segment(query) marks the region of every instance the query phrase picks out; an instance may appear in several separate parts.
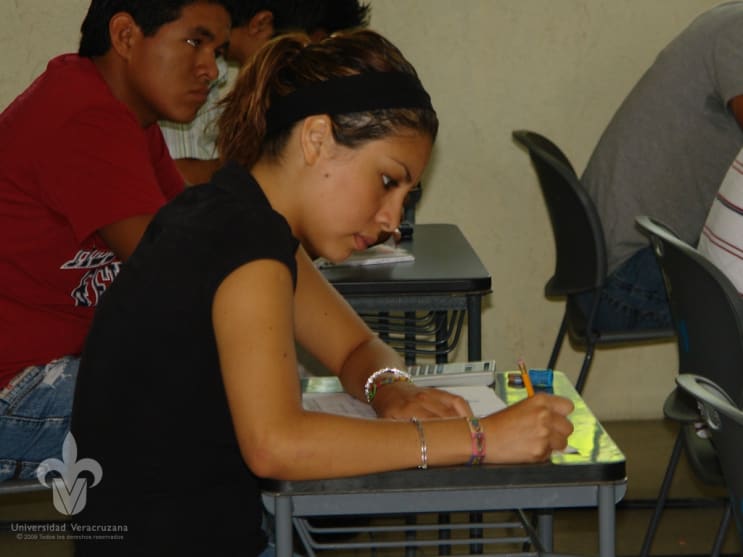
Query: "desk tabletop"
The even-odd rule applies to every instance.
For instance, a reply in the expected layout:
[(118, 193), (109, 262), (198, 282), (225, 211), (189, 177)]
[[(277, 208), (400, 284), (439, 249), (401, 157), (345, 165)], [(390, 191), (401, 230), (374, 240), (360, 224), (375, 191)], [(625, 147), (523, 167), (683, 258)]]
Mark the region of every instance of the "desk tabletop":
[(415, 224), (412, 238), (399, 244), (414, 254), (416, 261), (354, 267), (335, 267), (322, 269), (324, 275), (344, 296), (365, 295), (412, 294), (445, 292), (454, 293), (487, 292), (491, 287), (491, 277), (474, 250), (457, 226), (452, 224)]
[[(576, 407), (570, 418), (575, 428), (568, 445), (578, 450), (576, 454), (554, 453), (550, 462), (534, 464), (437, 467), (425, 470), (411, 469), (345, 478), (305, 481), (287, 481), (267, 480), (262, 483), (263, 490), (284, 495), (306, 495), (318, 493), (346, 493), (372, 490), (377, 491), (448, 489), (511, 486), (583, 484), (623, 481), (626, 477), (625, 456), (610, 437), (563, 373), (555, 371), (551, 392), (571, 399)], [(524, 388), (508, 386), (507, 376), (509, 372), (496, 372), (495, 391), (507, 404), (513, 404), (526, 396)]]

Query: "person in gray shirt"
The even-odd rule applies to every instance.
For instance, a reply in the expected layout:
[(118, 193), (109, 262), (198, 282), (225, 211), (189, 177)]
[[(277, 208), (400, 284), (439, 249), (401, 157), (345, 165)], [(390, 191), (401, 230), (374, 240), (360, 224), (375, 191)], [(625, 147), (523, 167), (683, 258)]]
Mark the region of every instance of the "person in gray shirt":
[[(636, 227), (635, 216), (646, 215), (657, 218), (672, 228), (687, 244), (696, 245), (707, 214), (724, 175), (743, 143), (743, 1), (734, 1), (717, 6), (700, 15), (662, 50), (654, 62), (626, 98), (607, 127), (593, 153), (581, 179), (596, 206), (603, 226), (608, 252), (608, 280), (602, 294), (596, 325), (602, 330), (664, 327), (671, 323), (662, 277), (646, 239)], [(579, 298), (586, 309), (590, 303), (590, 293)]]

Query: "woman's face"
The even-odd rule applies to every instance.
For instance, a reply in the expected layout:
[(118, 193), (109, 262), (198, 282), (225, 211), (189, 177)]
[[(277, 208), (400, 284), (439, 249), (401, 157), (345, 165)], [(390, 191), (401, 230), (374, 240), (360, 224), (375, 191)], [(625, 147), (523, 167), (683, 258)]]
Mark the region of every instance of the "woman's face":
[(332, 142), (319, 162), (308, 198), (304, 200), (302, 240), (310, 252), (336, 262), (346, 259), (354, 251), (362, 250), (375, 243), (382, 232), (392, 232), (399, 224), (405, 199), (408, 193), (419, 181), (430, 156), (432, 145), (431, 137), (411, 131), (366, 143), (359, 148), (351, 149)]

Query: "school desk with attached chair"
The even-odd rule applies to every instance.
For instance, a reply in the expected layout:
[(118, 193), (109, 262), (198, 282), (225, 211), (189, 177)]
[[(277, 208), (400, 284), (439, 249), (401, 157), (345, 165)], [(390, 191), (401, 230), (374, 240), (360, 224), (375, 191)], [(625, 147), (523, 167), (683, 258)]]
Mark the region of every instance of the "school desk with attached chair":
[[(262, 485), (264, 506), (275, 517), (277, 557), (290, 557), (293, 551), (292, 526), (296, 528), (309, 554), (314, 555), (315, 550), (329, 549), (311, 523), (312, 517), (357, 515), (396, 516), (425, 513), (484, 512), (506, 510), (537, 510), (537, 530), (528, 537), (541, 556), (552, 552), (552, 509), (579, 507), (596, 507), (600, 557), (615, 557), (615, 505), (625, 494), (627, 481), (624, 456), (563, 373), (554, 371), (552, 391), (573, 400), (576, 410), (570, 415), (575, 428), (568, 445), (575, 451), (556, 453), (549, 462), (539, 464), (462, 466), (405, 470), (339, 479), (304, 481), (265, 480)], [(377, 536), (404, 532), (404, 539), (392, 541), (366, 540), (353, 537), (344, 545), (332, 548), (347, 556), (354, 549), (376, 549), (396, 547), (437, 547), (477, 543), (486, 547), (503, 542), (480, 533), (491, 531), (491, 524), (411, 524), (407, 522), (400, 526), (377, 526), (374, 530)], [(497, 372), (494, 388), (505, 404), (512, 404), (526, 396), (525, 389), (508, 383), (508, 372)], [(460, 532), (473, 527), (478, 533), (476, 539), (449, 536), (444, 539), (432, 539), (424, 533), (450, 526)], [(523, 529), (530, 528), (528, 520), (523, 520)], [(366, 524), (361, 532), (370, 530)], [(325, 381), (337, 381), (329, 377)]]

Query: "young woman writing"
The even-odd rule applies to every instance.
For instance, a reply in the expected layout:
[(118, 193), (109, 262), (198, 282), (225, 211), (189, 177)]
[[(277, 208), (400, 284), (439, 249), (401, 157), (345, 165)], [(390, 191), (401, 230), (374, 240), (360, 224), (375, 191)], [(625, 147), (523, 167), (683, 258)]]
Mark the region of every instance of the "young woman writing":
[[(218, 147), (225, 164), (208, 185), (190, 189), (160, 211), (98, 309), (81, 363), (72, 426), (80, 456), (99, 460), (105, 480), (89, 492), (84, 518), (88, 523), (126, 523), (125, 539), (108, 549), (128, 554), (231, 555), (235, 546), (241, 555), (260, 555), (266, 544), (260, 528), (261, 506), (258, 478), (307, 479), (355, 475), (403, 468), (461, 464), (540, 461), (564, 446), (572, 427), (566, 416), (573, 409), (569, 400), (541, 394), (489, 417), (474, 419), (465, 400), (443, 391), (416, 387), (401, 370), (403, 363), (365, 324), (313, 266), (304, 249), (338, 262), (398, 226), (403, 202), (424, 171), (439, 126), (434, 109), (412, 66), (392, 44), (370, 30), (335, 35), (316, 45), (299, 36), (285, 36), (267, 44), (241, 72), (220, 116)], [(339, 377), (347, 392), (372, 405), (380, 419), (359, 419), (304, 411), (296, 372), (296, 341)]]

